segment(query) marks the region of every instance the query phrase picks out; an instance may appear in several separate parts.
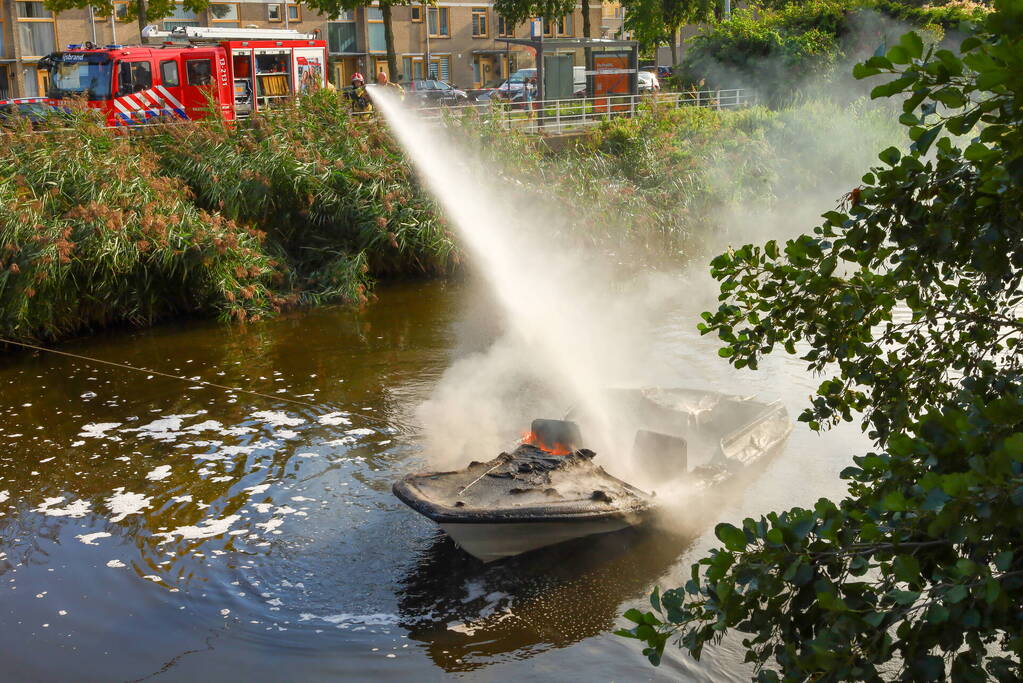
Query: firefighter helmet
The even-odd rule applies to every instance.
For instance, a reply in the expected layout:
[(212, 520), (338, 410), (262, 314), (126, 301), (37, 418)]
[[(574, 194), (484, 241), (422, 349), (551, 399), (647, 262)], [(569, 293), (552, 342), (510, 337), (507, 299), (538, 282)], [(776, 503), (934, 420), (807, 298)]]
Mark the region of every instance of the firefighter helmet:
[(362, 74), (356, 71), (351, 77), (351, 81), (354, 85), (355, 82), (365, 83), (365, 80)]

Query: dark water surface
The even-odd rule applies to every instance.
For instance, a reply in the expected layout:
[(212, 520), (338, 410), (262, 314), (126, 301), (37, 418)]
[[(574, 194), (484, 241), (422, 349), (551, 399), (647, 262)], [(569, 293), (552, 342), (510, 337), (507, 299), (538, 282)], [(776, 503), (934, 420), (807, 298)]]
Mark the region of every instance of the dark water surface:
[[(466, 311), (464, 286), (421, 284), (384, 289), (379, 303), (362, 312), (322, 308), (238, 329), (211, 323), (173, 325), (138, 333), (112, 333), (61, 346), (63, 350), (312, 403), (315, 409), (49, 355), (17, 354), (0, 358), (0, 623), (3, 681), (322, 680), (743, 680), (750, 675), (732, 638), (697, 663), (675, 650), (655, 670), (632, 643), (609, 634), (627, 607), (642, 606), (651, 587), (679, 585), (688, 575), (688, 562), (713, 545), (712, 523), (687, 536), (649, 530), (586, 540), (487, 567), (460, 552), (427, 521), (393, 499), (389, 486), (401, 474), (426, 467), (414, 411), (455, 357)], [(751, 485), (723, 502), (712, 517), (727, 520), (842, 494), (837, 474), (864, 445), (855, 429), (818, 437), (798, 425), (786, 449)], [(795, 362), (773, 358), (760, 373), (737, 374), (715, 355), (715, 342), (698, 338), (692, 317), (678, 317), (663, 326), (663, 346), (679, 382), (783, 399), (795, 416), (816, 384)]]

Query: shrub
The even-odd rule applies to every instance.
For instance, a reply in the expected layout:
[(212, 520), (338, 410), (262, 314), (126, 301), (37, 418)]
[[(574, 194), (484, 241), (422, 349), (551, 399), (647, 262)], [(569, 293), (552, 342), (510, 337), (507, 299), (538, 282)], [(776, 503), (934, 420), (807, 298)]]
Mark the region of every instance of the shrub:
[(137, 149), (129, 140), (99, 126), (88, 113), (77, 112), (59, 133), (40, 133), (24, 127), (0, 131), (0, 290), (0, 333), (8, 337), (52, 339), (86, 328), (118, 322), (144, 324), (169, 315), (208, 309), (225, 319), (259, 318), (284, 303), (269, 287), (279, 269), (263, 248), (263, 236), (259, 231), (194, 206), (183, 183), (160, 174), (155, 156)]

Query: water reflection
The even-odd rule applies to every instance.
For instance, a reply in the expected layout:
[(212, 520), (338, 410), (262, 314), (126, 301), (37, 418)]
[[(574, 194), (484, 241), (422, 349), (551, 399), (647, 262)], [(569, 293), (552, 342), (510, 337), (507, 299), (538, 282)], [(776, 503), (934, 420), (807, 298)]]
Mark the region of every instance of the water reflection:
[(430, 658), (445, 671), (470, 671), (508, 658), (521, 659), (552, 648), (563, 648), (614, 628), (622, 602), (648, 590), (688, 546), (692, 539), (648, 526), (574, 541), (488, 565), (457, 549), (447, 536), (439, 532), (400, 584), (398, 602), (401, 624), (409, 629), (409, 637), (426, 644)]

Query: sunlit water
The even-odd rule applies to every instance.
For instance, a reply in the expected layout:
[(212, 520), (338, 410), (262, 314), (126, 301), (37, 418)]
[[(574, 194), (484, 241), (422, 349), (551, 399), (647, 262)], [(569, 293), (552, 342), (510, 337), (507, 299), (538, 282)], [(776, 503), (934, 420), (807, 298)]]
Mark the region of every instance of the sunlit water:
[[(715, 543), (710, 524), (689, 538), (646, 530), (587, 540), (486, 567), (464, 554), (389, 493), (394, 479), (425, 466), (414, 411), (462, 349), (466, 329), (477, 326), (466, 285), (427, 284), (384, 289), (379, 303), (360, 313), (326, 308), (235, 329), (211, 323), (165, 325), (152, 331), (111, 333), (63, 346), (64, 350), (311, 403), (309, 408), (48, 355), (11, 355), (0, 358), (0, 615), (5, 680), (400, 680), (463, 677), (475, 680), (742, 680), (750, 676), (735, 639), (728, 639), (698, 663), (672, 650), (658, 670), (647, 664), (636, 644), (611, 635), (625, 608), (644, 605), (651, 587), (680, 585), (691, 561)], [(817, 436), (798, 425), (786, 449), (745, 489), (714, 511), (715, 518), (729, 520), (842, 494), (838, 473), (866, 445), (854, 428)], [(817, 382), (795, 362), (773, 357), (759, 373), (738, 373), (716, 356), (716, 342), (698, 337), (692, 311), (679, 311), (657, 332), (664, 357), (680, 383), (783, 399), (795, 416)]]

